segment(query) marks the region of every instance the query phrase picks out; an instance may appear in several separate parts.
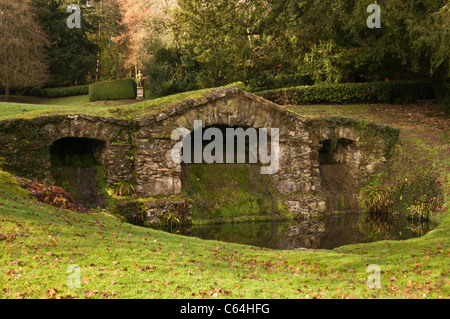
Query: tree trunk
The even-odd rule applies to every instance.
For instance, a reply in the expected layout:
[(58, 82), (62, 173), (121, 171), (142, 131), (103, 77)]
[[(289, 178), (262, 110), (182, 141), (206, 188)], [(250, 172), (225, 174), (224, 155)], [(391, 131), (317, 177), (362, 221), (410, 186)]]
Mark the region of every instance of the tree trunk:
[(445, 69), (441, 67), (435, 71), (432, 77), (432, 80), (436, 97), (438, 100), (442, 100), (449, 99), (450, 97), (450, 79), (449, 79)]
[(5, 99), (7, 103), (9, 101), (10, 93), (10, 86), (8, 85), (6, 85), (5, 90)]

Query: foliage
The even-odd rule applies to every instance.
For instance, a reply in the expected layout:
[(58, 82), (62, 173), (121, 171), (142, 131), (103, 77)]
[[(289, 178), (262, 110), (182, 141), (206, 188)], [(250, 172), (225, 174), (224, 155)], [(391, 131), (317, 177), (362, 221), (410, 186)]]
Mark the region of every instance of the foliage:
[(436, 179), (436, 177), (431, 175), (417, 176), (414, 180), (410, 181), (406, 180), (401, 185), (397, 186), (393, 193), (395, 200), (393, 203), (393, 209), (402, 213), (414, 219), (429, 219), (432, 215), (442, 204), (442, 198), (443, 196), (441, 187)]
[(135, 99), (137, 95), (136, 88), (136, 82), (132, 79), (122, 79), (124, 80), (119, 80), (100, 82), (89, 85), (89, 98), (91, 102), (95, 101), (110, 100)]
[[(78, 86), (65, 87), (51, 88), (25, 87), (21, 88), (11, 88), (10, 92), (11, 95), (24, 96), (29, 96), (47, 98), (54, 98), (74, 96), (81, 95), (89, 95), (89, 85), (80, 85)], [(5, 92), (4, 88), (0, 88), (0, 94)]]
[[(66, 86), (134, 76), (138, 68), (144, 68), (148, 78), (146, 96), (152, 98), (195, 89), (214, 87), (242, 80), (252, 91), (313, 84), (385, 81), (420, 79), (431, 81), (437, 99), (446, 99), (450, 91), (449, 33), (450, 9), (446, 0), (424, 1), (381, 0), (379, 4), (382, 11), (382, 28), (368, 29), (366, 23), (368, 0), (351, 1), (347, 0), (318, 1), (310, 0), (256, 0), (252, 1), (230, 0), (209, 1), (205, 0), (152, 1), (140, 0), (91, 0), (89, 8), (82, 2), (82, 29), (68, 29), (65, 22), (68, 16), (66, 9), (71, 0), (30, 0), (34, 6), (40, 26), (49, 39), (49, 43), (40, 42), (48, 58), (50, 70), (50, 86)], [(380, 99), (392, 102), (396, 98)], [(341, 97), (332, 100), (346, 100)]]
[(173, 227), (176, 227), (180, 222), (180, 220), (175, 213), (170, 213), (172, 212), (168, 213), (166, 217), (165, 218), (165, 222), (169, 230), (172, 231)]
[[(35, 87), (17, 88), (12, 88), (10, 92), (12, 95), (27, 96), (41, 97), (48, 98), (52, 98), (72, 96), (81, 95), (87, 95), (89, 92), (89, 85), (83, 85), (81, 86), (64, 87), (54, 88), (39, 88)], [(0, 93), (4, 91), (0, 88)]]
[(403, 183), (393, 186), (386, 186), (386, 176), (380, 173), (373, 177), (371, 181), (361, 189), (361, 194), (362, 204), (370, 213), (396, 213), (417, 220), (429, 220), (433, 213), (441, 207), (443, 198), (442, 189), (434, 176), (430, 175), (419, 176), (409, 182), (406, 178)]
[(97, 58), (97, 66), (96, 81), (98, 80), (102, 81), (107, 80), (119, 79), (127, 77), (127, 72), (124, 61), (127, 57), (127, 51), (125, 46), (118, 42), (116, 37), (123, 31), (122, 16), (119, 4), (120, 0), (100, 0), (93, 4), (90, 5), (96, 8), (91, 10), (95, 10), (98, 18), (98, 32), (92, 35), (92, 37), (99, 48), (100, 51)]
[(367, 208), (369, 212), (374, 213), (391, 213), (393, 209), (393, 200), (391, 194), (392, 191), (390, 187), (383, 185), (382, 175), (378, 174), (373, 178), (371, 182), (364, 186), (361, 191), (361, 200), (362, 206)]
[(398, 103), (409, 103), (421, 99), (430, 99), (434, 97), (432, 86), (431, 82), (417, 81), (394, 81), (390, 82), (354, 83), (346, 83), (297, 87), (293, 88), (270, 90), (256, 93), (264, 98), (279, 104), (302, 104), (325, 103), (373, 102)]
[(45, 88), (41, 90), (40, 89), (40, 94), (37, 95), (33, 94), (34, 96), (38, 96), (50, 98), (63, 97), (73, 96), (80, 95), (85, 95), (89, 94), (89, 87), (88, 85), (84, 85), (82, 86), (65, 87), (57, 88)]
[(163, 21), (167, 19), (166, 11), (170, 9), (170, 2), (167, 2), (159, 0), (155, 1), (133, 0), (117, 0), (116, 3), (120, 12), (120, 22), (121, 30), (114, 40), (122, 45), (126, 52), (123, 58), (125, 68), (134, 70), (134, 72), (143, 67), (143, 63), (151, 56), (145, 47), (148, 40), (154, 37), (159, 37), (158, 30), (155, 30), (154, 21), (160, 19)]
[(435, 93), (439, 99), (450, 99), (450, 46), (447, 44), (450, 43), (450, 6), (448, 3), (442, 6), (439, 5), (446, 2), (436, 1), (436, 3), (427, 3), (431, 8), (428, 15), (419, 23), (409, 22), (411, 38), (413, 39), (412, 44), (413, 49), (421, 53), (425, 56), (429, 66), (429, 72), (434, 83), (435, 87)]
[(146, 50), (151, 54), (149, 58), (143, 62), (146, 74), (148, 79), (145, 86), (146, 94), (146, 98), (155, 98), (165, 96), (182, 92), (191, 91), (199, 89), (197, 82), (197, 63), (191, 59), (184, 57), (174, 41), (173, 35), (164, 20), (160, 19), (154, 19), (152, 29), (158, 32), (158, 36), (153, 36), (147, 43)]
[(60, 187), (52, 185), (46, 185), (33, 181), (22, 179), (21, 178), (19, 186), (30, 191), (32, 196), (38, 200), (49, 205), (66, 209), (76, 212), (87, 213), (91, 211), (85, 208), (75, 201), (73, 197), (66, 191)]
[(247, 66), (246, 62), (249, 58), (249, 52), (251, 45), (251, 41), (248, 37), (248, 27), (245, 19), (250, 17), (254, 4), (249, 2), (243, 2), (236, 0), (222, 0), (213, 2), (204, 0), (180, 0), (174, 14), (174, 30), (177, 42), (181, 44), (185, 53), (202, 65), (198, 78), (198, 84), (202, 87), (209, 87), (222, 85), (243, 79)]
[(115, 194), (118, 196), (129, 196), (133, 194), (135, 190), (132, 182), (128, 181), (117, 182), (116, 185)]
[(302, 83), (295, 83), (298, 79), (307, 76), (318, 83), (367, 82), (376, 81), (418, 79), (431, 80), (437, 97), (441, 97), (448, 86), (449, 72), (448, 32), (449, 8), (445, 1), (410, 1), (406, 4), (400, 0), (385, 0), (380, 3), (382, 10), (382, 29), (369, 29), (366, 24), (367, 6), (371, 3), (366, 0), (351, 1), (343, 0), (324, 1), (320, 2), (311, 0), (254, 1), (224, 0), (212, 2), (201, 0), (179, 0), (178, 7), (172, 15), (174, 20), (170, 28), (174, 31), (176, 45), (183, 60), (194, 60), (198, 65), (196, 83), (201, 87), (217, 86), (241, 80), (257, 90), (279, 87), (276, 80), (282, 78), (284, 86), (297, 86)]
[(38, 20), (44, 32), (49, 37), (50, 43), (46, 46), (50, 71), (51, 74), (50, 85), (54, 87), (86, 84), (95, 79), (96, 66), (97, 62), (98, 47), (94, 42), (91, 35), (96, 33), (98, 24), (98, 17), (95, 11), (88, 9), (86, 5), (80, 5), (83, 12), (82, 17), (82, 27), (71, 29), (67, 27), (66, 21), (69, 15), (66, 10), (68, 5), (74, 2), (70, 0), (30, 0), (35, 8)]
[(41, 86), (48, 80), (48, 68), (45, 60), (46, 58), (45, 46), (50, 43), (42, 28), (38, 24), (32, 6), (29, 5), (29, 1), (14, 1), (0, 0), (0, 83), (5, 87), (6, 95), (6, 99), (9, 99), (10, 87)]
[(6, 165), (7, 165), (6, 159), (5, 158), (0, 156), (0, 170), (4, 170)]
[(342, 53), (337, 49), (335, 44), (331, 41), (317, 43), (311, 48), (311, 52), (305, 54), (304, 69), (312, 78), (317, 83), (340, 83), (344, 78), (342, 67), (340, 65), (342, 58)]

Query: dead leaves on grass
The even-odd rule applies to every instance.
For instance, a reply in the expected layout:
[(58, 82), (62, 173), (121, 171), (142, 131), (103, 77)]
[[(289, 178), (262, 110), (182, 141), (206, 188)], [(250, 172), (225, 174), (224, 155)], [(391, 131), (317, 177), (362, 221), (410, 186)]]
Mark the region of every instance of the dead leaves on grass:
[[(37, 182), (23, 179), (19, 179), (19, 186), (30, 191), (32, 193), (29, 195), (34, 197), (38, 200), (47, 204), (57, 207), (77, 212), (86, 213), (90, 212), (90, 209), (85, 208), (75, 201), (75, 200), (70, 194), (60, 187), (52, 185), (47, 185), (41, 184)], [(38, 210), (38, 207), (35, 209)]]

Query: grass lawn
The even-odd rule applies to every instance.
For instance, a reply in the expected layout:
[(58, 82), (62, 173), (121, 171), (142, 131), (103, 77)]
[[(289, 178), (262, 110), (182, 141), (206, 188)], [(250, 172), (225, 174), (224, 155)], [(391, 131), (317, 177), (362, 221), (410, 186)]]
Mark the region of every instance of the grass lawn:
[(201, 97), (205, 95), (213, 89), (202, 89), (204, 90), (193, 91), (155, 99), (151, 100), (125, 100), (105, 101), (89, 102), (89, 95), (84, 95), (80, 96), (57, 98), (12, 97), (10, 102), (3, 102), (0, 95), (0, 120), (19, 118), (32, 118), (40, 116), (85, 114), (89, 115), (107, 117), (112, 117), (120, 119), (139, 119), (160, 112), (166, 108), (177, 104), (186, 99), (193, 99)]
[[(440, 225), (423, 237), (402, 241), (382, 241), (374, 243), (345, 246), (333, 250), (301, 251), (272, 250), (181, 236), (131, 225), (105, 212), (83, 214), (55, 208), (38, 202), (29, 196), (28, 192), (18, 187), (14, 177), (4, 172), (0, 172), (0, 287), (4, 298), (450, 298), (450, 270), (450, 208), (448, 202), (436, 218)], [(398, 168), (399, 179), (416, 170), (434, 169), (439, 176), (447, 196), (449, 192), (448, 146), (448, 119), (434, 112), (432, 107), (380, 105), (320, 105), (314, 106), (289, 106), (291, 111), (307, 116), (342, 115), (396, 126), (402, 129)], [(12, 107), (16, 109), (0, 119), (17, 116), (21, 107), (34, 111), (59, 111), (62, 107), (49, 105), (41, 106), (0, 104), (0, 111)], [(367, 288), (366, 281), (368, 277), (367, 266), (377, 264), (381, 271), (381, 288)], [(80, 287), (69, 288), (67, 282), (74, 273), (67, 273), (68, 267), (75, 264), (80, 267)], [(135, 107), (149, 107), (148, 101)], [(160, 100), (156, 105), (164, 105)]]

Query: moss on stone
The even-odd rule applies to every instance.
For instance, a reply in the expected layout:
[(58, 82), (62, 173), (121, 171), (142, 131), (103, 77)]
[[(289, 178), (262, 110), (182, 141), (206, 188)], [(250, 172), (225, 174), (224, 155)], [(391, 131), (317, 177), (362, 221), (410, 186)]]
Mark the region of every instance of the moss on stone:
[(275, 216), (277, 213), (277, 208), (274, 204), (274, 194), (268, 189), (267, 184), (266, 177), (260, 174), (258, 165), (240, 164), (196, 164), (186, 166), (184, 169), (185, 180), (183, 181), (185, 194), (193, 198), (193, 210), (192, 214), (193, 220), (234, 220)]

